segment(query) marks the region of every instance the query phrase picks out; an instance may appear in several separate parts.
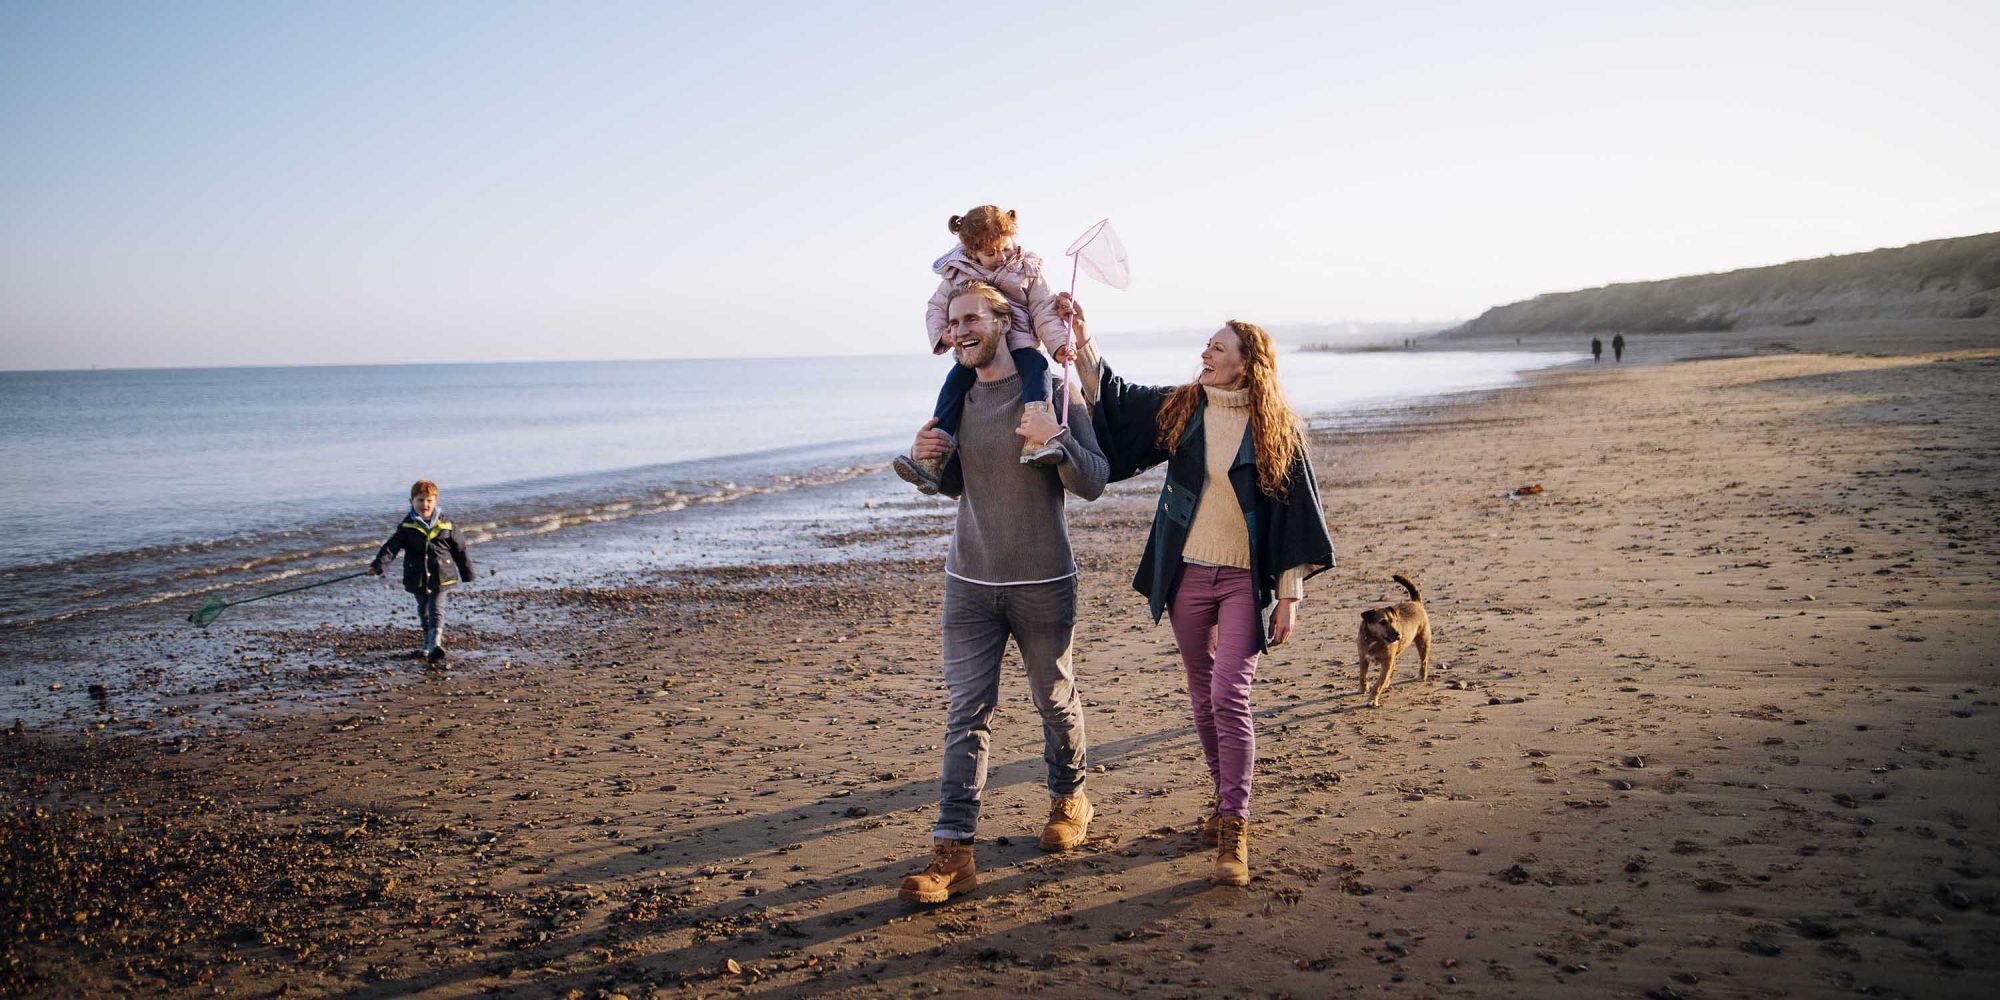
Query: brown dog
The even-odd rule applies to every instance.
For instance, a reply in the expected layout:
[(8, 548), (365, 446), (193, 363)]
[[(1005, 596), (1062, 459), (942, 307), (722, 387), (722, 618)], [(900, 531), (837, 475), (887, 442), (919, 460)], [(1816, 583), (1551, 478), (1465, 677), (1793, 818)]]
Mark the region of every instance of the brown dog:
[[(1428, 681), (1430, 673), (1431, 628), (1418, 587), (1405, 576), (1397, 574), (1391, 577), (1409, 593), (1411, 599), (1386, 607), (1369, 609), (1362, 614), (1358, 640), (1360, 685), (1370, 707), (1378, 707), (1394, 672), (1397, 655), (1414, 645), (1421, 659), (1421, 679)], [(1381, 663), (1381, 676), (1370, 691), (1368, 680), (1370, 661)]]

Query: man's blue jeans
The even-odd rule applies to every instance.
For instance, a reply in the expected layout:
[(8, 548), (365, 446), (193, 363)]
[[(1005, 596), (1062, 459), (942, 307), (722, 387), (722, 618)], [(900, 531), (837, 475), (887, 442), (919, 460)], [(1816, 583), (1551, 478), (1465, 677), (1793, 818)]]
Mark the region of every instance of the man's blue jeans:
[(999, 695), (1001, 664), (1008, 638), (1013, 637), (1028, 678), (1030, 697), (1042, 719), (1047, 788), (1052, 796), (1072, 795), (1084, 786), (1086, 766), (1086, 735), (1081, 698), (1074, 683), (1071, 642), (1076, 613), (1076, 577), (1036, 584), (1001, 586), (977, 584), (947, 575), (943, 605), (942, 666), (949, 704), (941, 774), (939, 819), (933, 837), (970, 840), (976, 831), (988, 769), (989, 725)]

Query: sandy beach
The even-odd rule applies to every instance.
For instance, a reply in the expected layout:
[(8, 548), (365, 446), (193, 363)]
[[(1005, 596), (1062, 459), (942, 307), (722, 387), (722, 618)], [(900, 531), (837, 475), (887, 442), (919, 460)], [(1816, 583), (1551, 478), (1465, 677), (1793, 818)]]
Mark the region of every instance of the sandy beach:
[[(668, 573), (614, 589), (480, 591), (536, 642), (510, 665), (367, 681), (359, 693), (288, 713), (168, 706), (145, 733), (81, 718), (0, 735), (0, 991), (12, 995), (537, 996), (994, 994), (1745, 997), (1990, 996), (2000, 987), (2000, 663), (1999, 323), (1907, 330), (1868, 325), (1636, 340), (1629, 363), (1570, 366), (1509, 390), (1411, 409), (1400, 422), (1313, 439), (1340, 567), (1310, 585), (1299, 637), (1265, 659), (1256, 691), (1260, 735), (1248, 889), (1213, 889), (1194, 827), (1208, 794), (1171, 637), (1128, 586), (1158, 481), (1144, 477), (1070, 510), (1083, 575), (1076, 663), (1088, 706), (1095, 822), (1083, 849), (1044, 856), (1039, 726), (1017, 674), (1003, 683), (975, 894), (931, 909), (898, 903), (895, 886), (928, 852), (943, 715), (936, 622), (948, 504), (908, 522), (932, 537), (921, 557), (860, 565)], [(1437, 669), (1427, 685), (1406, 662), (1383, 708), (1361, 707), (1353, 664), (1357, 613), (1398, 596), (1394, 571), (1422, 584), (1437, 628)], [(383, 657), (410, 645), (409, 621), (375, 629), (244, 635), (232, 655), (246, 673), (301, 647)]]

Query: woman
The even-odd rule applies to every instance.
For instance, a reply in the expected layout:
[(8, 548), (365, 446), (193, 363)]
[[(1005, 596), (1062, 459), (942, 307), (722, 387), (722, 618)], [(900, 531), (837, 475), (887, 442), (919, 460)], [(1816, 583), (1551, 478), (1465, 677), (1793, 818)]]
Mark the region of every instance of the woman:
[(1196, 380), (1177, 386), (1129, 385), (1098, 357), (1079, 306), (1065, 295), (1058, 306), (1072, 321), (1081, 384), (1114, 482), (1166, 462), (1166, 478), (1133, 586), (1148, 598), (1155, 622), (1167, 611), (1185, 668), (1193, 717), (1214, 787), (1214, 804), (1203, 823), (1202, 842), (1218, 847), (1211, 881), (1218, 885), (1247, 886), (1249, 798), (1256, 754), (1249, 692), (1260, 655), (1291, 636), (1305, 579), (1332, 567), (1334, 557), (1300, 423), (1287, 404), (1277, 378), (1275, 349), (1267, 332), (1254, 325), (1230, 320), (1207, 341)]

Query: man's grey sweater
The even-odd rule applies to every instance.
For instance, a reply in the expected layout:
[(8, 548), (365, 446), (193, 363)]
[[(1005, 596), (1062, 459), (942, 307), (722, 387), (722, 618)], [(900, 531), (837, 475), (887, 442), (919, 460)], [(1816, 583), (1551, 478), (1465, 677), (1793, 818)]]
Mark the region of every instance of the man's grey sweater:
[[(1023, 412), (1019, 376), (975, 383), (965, 400), (956, 452), (944, 470), (942, 492), (961, 501), (946, 565), (946, 573), (971, 582), (992, 585), (1030, 584), (1062, 579), (1076, 574), (1065, 518), (1064, 489), (1086, 500), (1097, 500), (1105, 486), (1109, 467), (1095, 438), (1088, 409), (1080, 399), (1072, 399), (1069, 426), (1052, 440), (1063, 450), (1063, 460), (1051, 467), (1020, 464), (1023, 439), (1015, 433)], [(1060, 412), (1060, 395), (1053, 390), (1050, 394)]]

